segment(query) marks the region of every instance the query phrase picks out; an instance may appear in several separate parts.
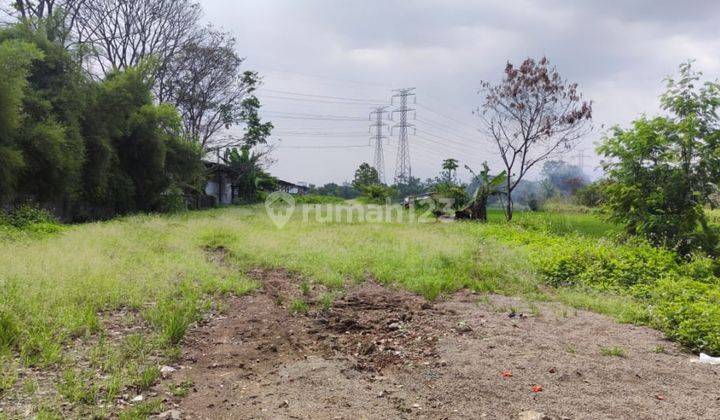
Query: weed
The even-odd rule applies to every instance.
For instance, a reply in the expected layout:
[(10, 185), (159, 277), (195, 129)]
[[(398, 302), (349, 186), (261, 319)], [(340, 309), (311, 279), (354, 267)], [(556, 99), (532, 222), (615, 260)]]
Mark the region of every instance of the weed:
[(182, 351), (181, 347), (177, 346), (167, 346), (164, 350), (164, 354), (166, 358), (169, 363), (176, 363), (181, 360), (182, 355)]
[(65, 370), (62, 376), (62, 380), (58, 386), (58, 392), (71, 403), (79, 403), (91, 405), (95, 403), (98, 395), (98, 388), (88, 376), (73, 370)]
[(483, 295), (481, 296), (480, 296), (477, 303), (479, 304), (477, 305), (484, 305), (491, 306), (492, 308), (493, 304), (492, 299), (487, 295)]
[(291, 304), (290, 309), (291, 313), (297, 314), (298, 313), (307, 313), (309, 310), (309, 306), (307, 302), (305, 300), (301, 299), (296, 299), (291, 302)]
[(528, 306), (529, 312), (535, 317), (540, 317), (542, 314), (542, 312), (539, 306), (531, 302), (527, 304), (529, 305)]
[(568, 353), (572, 354), (576, 354), (577, 352), (577, 351), (574, 345), (569, 344), (565, 346), (565, 351)]
[(335, 295), (332, 293), (326, 293), (321, 296), (320, 300), (320, 304), (323, 310), (327, 311), (328, 310), (333, 306), (335, 298)]
[(186, 396), (189, 392), (193, 385), (192, 381), (187, 380), (182, 382), (169, 385), (170, 392), (173, 396), (182, 398)]
[(36, 393), (38, 388), (38, 384), (37, 381), (31, 378), (28, 378), (23, 381), (22, 390), (23, 388), (23, 393), (28, 396), (32, 396)]
[(0, 397), (5, 392), (11, 389), (15, 384), (18, 379), (17, 365), (7, 358), (0, 356)]
[(300, 289), (302, 294), (306, 296), (309, 295), (310, 291), (310, 285), (308, 281), (307, 280), (303, 280), (300, 284)]
[(146, 368), (140, 372), (135, 384), (141, 391), (145, 391), (151, 388), (157, 381), (161, 374), (160, 369), (155, 366), (151, 366), (153, 367)]
[(611, 346), (613, 347), (602, 347), (600, 351), (603, 356), (621, 357), (625, 357), (626, 355), (624, 350), (620, 347), (616, 346)]
[(63, 417), (61, 412), (58, 408), (48, 406), (44, 404), (37, 408), (36, 415), (36, 420), (61, 420)]
[(654, 347), (653, 352), (659, 354), (667, 354), (667, 349), (662, 345), (658, 345)]
[(152, 415), (160, 413), (164, 410), (164, 405), (162, 401), (156, 399), (142, 402), (122, 412), (119, 416), (120, 420), (135, 420), (146, 419)]
[(20, 333), (15, 317), (7, 310), (1, 307), (0, 308), (0, 351), (4, 351), (10, 349), (17, 343)]

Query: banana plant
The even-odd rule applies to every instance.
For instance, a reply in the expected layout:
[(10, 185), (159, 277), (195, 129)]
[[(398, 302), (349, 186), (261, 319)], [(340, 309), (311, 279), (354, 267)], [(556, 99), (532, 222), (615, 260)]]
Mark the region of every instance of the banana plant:
[(507, 177), (505, 170), (495, 176), (491, 176), (488, 164), (484, 161), (482, 170), (478, 175), (469, 167), (465, 164), (465, 168), (473, 175), (474, 179), (479, 183), (477, 188), (471, 197), (468, 205), (464, 208), (456, 212), (456, 218), (461, 219), (472, 219), (487, 222), (487, 203), (490, 197), (503, 193), (502, 186)]

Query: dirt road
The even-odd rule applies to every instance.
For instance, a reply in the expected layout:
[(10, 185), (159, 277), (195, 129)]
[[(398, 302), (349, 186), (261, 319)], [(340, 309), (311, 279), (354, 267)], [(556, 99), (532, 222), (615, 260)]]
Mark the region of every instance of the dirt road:
[[(350, 288), (324, 311), (319, 297), (326, 291), (314, 286), (303, 296), (297, 279), (282, 272), (254, 272), (263, 281), (264, 287), (252, 295), (228, 300), (225, 313), (215, 315), (188, 335), (182, 361), (170, 378), (157, 387), (159, 392), (167, 392), (168, 384), (191, 383), (187, 397), (167, 397), (166, 406), (184, 418), (287, 418), (312, 419), (405, 418), (516, 418), (529, 409), (548, 418), (594, 419), (605, 418), (657, 419), (662, 418), (720, 418), (720, 367), (689, 362), (693, 357), (652, 329), (618, 324), (601, 315), (569, 309), (556, 304), (529, 305), (518, 299), (461, 292), (433, 304), (406, 292), (388, 289), (370, 282)], [(310, 303), (308, 312), (290, 313), (295, 299), (303, 299)]]

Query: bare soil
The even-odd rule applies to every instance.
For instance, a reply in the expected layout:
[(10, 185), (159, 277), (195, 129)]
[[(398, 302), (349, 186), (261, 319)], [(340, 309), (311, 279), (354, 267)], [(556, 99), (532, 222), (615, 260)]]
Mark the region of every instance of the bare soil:
[[(224, 312), (215, 314), (186, 336), (182, 361), (156, 391), (166, 393), (166, 407), (185, 418), (284, 418), (311, 419), (404, 418), (516, 418), (528, 409), (545, 414), (545, 418), (597, 419), (720, 418), (720, 367), (690, 362), (694, 357), (652, 329), (616, 323), (606, 317), (553, 304), (528, 304), (520, 299), (460, 292), (434, 304), (407, 292), (384, 287), (370, 281), (349, 287), (328, 310), (321, 307), (320, 296), (328, 291), (314, 284), (305, 296), (299, 291), (300, 279), (285, 272), (256, 271), (251, 273), (263, 283), (262, 289), (248, 296), (229, 298)], [(184, 382), (192, 384), (186, 397), (172, 397), (168, 386)], [(305, 299), (311, 310), (293, 314), (290, 309), (295, 299)], [(615, 355), (603, 355), (616, 346)]]

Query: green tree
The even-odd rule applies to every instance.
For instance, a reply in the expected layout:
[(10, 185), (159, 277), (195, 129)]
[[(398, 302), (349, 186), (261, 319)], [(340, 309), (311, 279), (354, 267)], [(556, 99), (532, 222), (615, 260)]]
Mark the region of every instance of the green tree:
[(371, 166), (367, 163), (362, 163), (359, 167), (355, 172), (353, 183), (354, 187), (360, 190), (372, 185), (381, 184), (377, 170)]
[(32, 61), (42, 58), (42, 53), (32, 44), (15, 40), (0, 41), (0, 68), (2, 72), (0, 79), (0, 163), (0, 204), (15, 193), (18, 175), (25, 164), (21, 148), (17, 143), (16, 132), (22, 122), (22, 103), (28, 83), (27, 79)]
[(679, 79), (667, 78), (667, 91), (660, 97), (663, 108), (670, 113), (668, 117), (644, 118), (634, 121), (630, 129), (624, 130), (616, 127), (609, 136), (604, 138), (597, 151), (606, 158), (603, 165), (608, 175), (609, 184), (604, 188), (606, 195), (606, 206), (612, 219), (624, 224), (627, 232), (644, 236), (653, 244), (674, 249), (685, 255), (700, 249), (715, 254), (718, 240), (717, 230), (708, 225), (703, 209), (712, 193), (717, 191), (720, 174), (720, 134), (717, 110), (720, 105), (720, 86), (713, 82), (700, 83), (700, 73), (694, 72), (689, 62), (680, 66)]
[(259, 200), (261, 191), (270, 191), (277, 188), (277, 180), (265, 171), (261, 164), (265, 153), (251, 151), (250, 145), (246, 145), (241, 148), (232, 148), (227, 152), (224, 160), (236, 174), (235, 183), (238, 189), (238, 196), (241, 201), (247, 203), (255, 202)]
[(442, 177), (446, 183), (455, 183), (456, 179), (456, 173), (458, 166), (459, 168), (457, 159), (452, 158), (448, 158), (443, 161), (442, 168), (443, 170)]
[(411, 195), (418, 195), (427, 192), (429, 188), (433, 181), (424, 182), (419, 178), (411, 176), (405, 180), (394, 185), (393, 187), (396, 192), (396, 197), (401, 199)]

